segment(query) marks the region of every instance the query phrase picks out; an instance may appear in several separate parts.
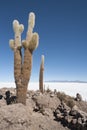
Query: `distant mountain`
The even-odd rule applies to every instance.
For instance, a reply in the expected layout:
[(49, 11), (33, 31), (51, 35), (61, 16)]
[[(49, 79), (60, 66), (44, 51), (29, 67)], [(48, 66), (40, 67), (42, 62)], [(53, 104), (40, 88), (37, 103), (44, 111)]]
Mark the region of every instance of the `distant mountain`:
[(61, 82), (65, 83), (63, 82), (72, 83), (87, 83), (87, 81), (83, 81), (77, 80), (73, 81), (63, 80), (49, 80), (44, 82)]

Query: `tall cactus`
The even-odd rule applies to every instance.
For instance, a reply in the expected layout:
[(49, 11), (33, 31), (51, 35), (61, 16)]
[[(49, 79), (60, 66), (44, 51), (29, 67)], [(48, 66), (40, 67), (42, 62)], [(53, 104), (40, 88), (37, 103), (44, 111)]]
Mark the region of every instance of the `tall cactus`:
[[(25, 27), (16, 20), (13, 21), (13, 27), (15, 35), (15, 36), (14, 40), (10, 40), (9, 43), (10, 43), (10, 47), (13, 49), (14, 53), (14, 76), (16, 85), (17, 93), (16, 92), (17, 96), (17, 102), (20, 103), (26, 104), (26, 95), (27, 91), (28, 83), (30, 79), (32, 64), (32, 56), (33, 52), (38, 46), (39, 41), (39, 37), (37, 33), (33, 33), (33, 29), (35, 24), (35, 15), (32, 11), (29, 15), (28, 26), (27, 34), (26, 39), (21, 42), (21, 33), (23, 32), (24, 28)], [(21, 48), (24, 47), (24, 59), (22, 59), (22, 55)]]
[(42, 55), (41, 60), (40, 70), (39, 77), (39, 89), (42, 94), (44, 92), (43, 85), (43, 77), (44, 65), (44, 55)]

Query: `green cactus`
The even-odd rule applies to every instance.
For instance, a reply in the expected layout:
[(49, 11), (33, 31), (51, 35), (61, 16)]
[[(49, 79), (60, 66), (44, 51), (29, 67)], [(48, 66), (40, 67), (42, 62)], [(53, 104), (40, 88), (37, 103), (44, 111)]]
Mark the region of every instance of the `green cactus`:
[[(13, 27), (15, 35), (15, 37), (13, 41), (11, 38), (10, 42), (9, 40), (10, 46), (14, 52), (14, 75), (16, 86), (17, 94), (16, 92), (17, 98), (17, 102), (19, 103), (26, 104), (26, 95), (27, 91), (28, 83), (30, 79), (32, 64), (32, 56), (33, 52), (38, 46), (39, 41), (39, 37), (37, 33), (33, 33), (33, 29), (35, 24), (35, 15), (32, 11), (29, 15), (28, 26), (27, 34), (26, 39), (21, 42), (21, 33), (23, 32), (24, 28), (25, 27), (16, 20), (13, 21)], [(21, 48), (24, 47), (24, 60), (22, 59), (22, 55)]]
[(42, 55), (41, 60), (40, 70), (39, 77), (39, 89), (42, 94), (44, 92), (43, 83), (43, 77), (44, 65), (44, 55)]

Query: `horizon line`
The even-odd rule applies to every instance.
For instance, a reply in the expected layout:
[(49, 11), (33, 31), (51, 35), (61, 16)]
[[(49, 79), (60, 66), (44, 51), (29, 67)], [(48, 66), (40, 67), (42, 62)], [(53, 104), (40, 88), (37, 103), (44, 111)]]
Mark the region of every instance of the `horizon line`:
[[(87, 83), (87, 81), (75, 80), (48, 80), (46, 81), (42, 81), (45, 82), (55, 82), (53, 83), (58, 82), (62, 82), (65, 83), (63, 82), (72, 83), (70, 82), (75, 83)], [(5, 81), (7, 82), (0, 81), (0, 83), (16, 83), (13, 81), (9, 82)], [(39, 83), (39, 81), (31, 81), (28, 83)]]

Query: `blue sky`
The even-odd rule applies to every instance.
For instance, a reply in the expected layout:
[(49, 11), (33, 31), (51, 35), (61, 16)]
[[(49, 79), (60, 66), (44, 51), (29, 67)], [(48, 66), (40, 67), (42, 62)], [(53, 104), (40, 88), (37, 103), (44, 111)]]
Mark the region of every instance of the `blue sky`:
[(25, 39), (26, 35), (27, 27), (28, 14), (33, 11), (36, 15), (36, 22), (34, 30), (36, 32), (38, 32), (40, 39), (39, 43), (39, 47), (34, 51), (33, 56), (33, 64), (32, 68), (31, 81), (38, 81), (39, 77), (39, 72), (41, 57), (43, 53), (45, 57), (45, 64), (44, 79), (45, 81), (50, 80), (76, 80), (87, 81), (87, 0), (20, 0), (22, 1), (14, 0), (1, 0), (0, 3), (0, 82), (13, 82), (14, 80), (14, 68), (13, 51), (10, 49), (9, 44), (9, 39), (15, 38), (14, 37), (14, 35), (12, 25), (13, 20), (16, 19), (21, 23), (24, 24), (25, 29), (23, 33), (22, 34), (22, 39)]

